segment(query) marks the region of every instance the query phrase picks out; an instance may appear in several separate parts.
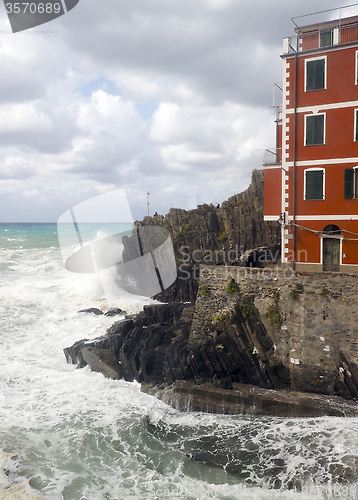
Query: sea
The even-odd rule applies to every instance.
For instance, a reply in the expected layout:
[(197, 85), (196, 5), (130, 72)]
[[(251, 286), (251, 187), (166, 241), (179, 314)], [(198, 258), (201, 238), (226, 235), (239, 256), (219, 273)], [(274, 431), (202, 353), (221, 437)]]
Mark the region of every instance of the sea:
[[(140, 384), (106, 379), (101, 374), (66, 363), (63, 349), (84, 338), (91, 339), (103, 335), (113, 322), (122, 319), (77, 312), (86, 308), (97, 307), (103, 310), (116, 306), (132, 315), (154, 300), (121, 292), (112, 303), (108, 302), (95, 275), (71, 273), (64, 268), (55, 224), (0, 224), (0, 499), (97, 500), (158, 499), (208, 499), (299, 500), (348, 498), (358, 500), (358, 419), (329, 417), (300, 419), (239, 415), (235, 416), (178, 411), (151, 396), (140, 392)], [(104, 238), (107, 228), (97, 229), (88, 238)]]

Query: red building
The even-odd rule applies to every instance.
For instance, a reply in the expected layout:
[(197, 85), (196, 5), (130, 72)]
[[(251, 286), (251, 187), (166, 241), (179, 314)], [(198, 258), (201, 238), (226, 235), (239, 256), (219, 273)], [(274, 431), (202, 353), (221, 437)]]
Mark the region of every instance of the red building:
[(266, 221), (280, 220), (282, 224), (282, 263), (300, 271), (321, 271), (358, 272), (358, 16), (300, 26), (296, 25), (294, 37), (284, 39), (283, 62), (283, 103), (277, 109), (277, 138), (276, 149), (270, 152), (272, 159), (266, 159), (264, 166), (265, 180), (265, 200), (264, 217)]

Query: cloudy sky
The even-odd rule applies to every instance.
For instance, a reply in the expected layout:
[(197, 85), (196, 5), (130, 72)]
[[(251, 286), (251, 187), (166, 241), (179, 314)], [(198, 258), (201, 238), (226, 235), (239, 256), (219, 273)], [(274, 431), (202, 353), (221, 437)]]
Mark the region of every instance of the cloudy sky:
[(263, 149), (273, 147), (275, 138), (272, 102), (272, 84), (282, 78), (281, 60), (282, 38), (293, 34), (291, 17), (340, 6), (335, 1), (247, 0), (80, 0), (79, 4), (67, 14), (46, 24), (30, 30), (13, 34), (2, 1), (0, 10), (0, 222), (55, 222), (64, 211), (82, 201), (120, 187), (125, 188), (134, 217), (139, 220), (147, 213), (146, 192), (150, 191), (150, 211), (166, 214), (170, 207), (193, 208), (202, 203), (219, 203), (248, 186), (252, 169), (262, 167)]

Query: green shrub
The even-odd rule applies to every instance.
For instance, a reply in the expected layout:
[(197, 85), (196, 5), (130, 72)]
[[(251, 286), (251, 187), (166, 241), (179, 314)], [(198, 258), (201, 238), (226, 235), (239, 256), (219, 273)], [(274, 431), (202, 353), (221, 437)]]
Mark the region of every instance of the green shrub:
[(226, 241), (228, 237), (227, 236), (225, 233), (221, 233), (218, 238), (219, 241), (222, 242)]
[(295, 289), (290, 291), (289, 295), (294, 298), (298, 297), (299, 294), (303, 293), (303, 291), (304, 289), (302, 284), (296, 284)]
[(210, 290), (208, 286), (206, 285), (202, 285), (200, 288), (200, 294), (204, 296), (210, 295), (209, 294)]
[(239, 288), (238, 284), (235, 282), (231, 282), (227, 285), (226, 290), (230, 295), (231, 295), (236, 292), (238, 292)]
[(255, 308), (253, 305), (246, 303), (242, 304), (240, 304), (239, 308), (246, 313), (247, 316), (251, 319), (253, 318), (255, 310)]
[(265, 314), (269, 321), (275, 326), (279, 326), (282, 322), (283, 321), (281, 315), (279, 311), (271, 306), (270, 306), (266, 312)]
[(250, 344), (248, 348), (247, 350), (246, 348), (246, 354), (249, 356), (251, 356), (254, 350), (254, 348), (253, 344)]

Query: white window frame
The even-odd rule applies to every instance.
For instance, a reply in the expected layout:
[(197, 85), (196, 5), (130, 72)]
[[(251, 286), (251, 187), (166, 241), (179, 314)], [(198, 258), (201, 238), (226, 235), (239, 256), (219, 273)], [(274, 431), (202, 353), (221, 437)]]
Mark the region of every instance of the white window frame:
[[(321, 167), (312, 167), (310, 168), (304, 169), (304, 195), (303, 200), (306, 201), (321, 201), (325, 200), (325, 168)], [(310, 172), (308, 171), (323, 171), (323, 195), (322, 199), (314, 200), (306, 200), (306, 172)]]
[(355, 55), (355, 85), (358, 85), (358, 50), (356, 50)]
[(304, 92), (312, 92), (312, 90), (308, 91), (307, 88), (307, 63), (316, 60), (324, 59), (325, 61), (324, 83), (324, 89), (316, 89), (319, 90), (323, 90), (327, 89), (327, 55), (323, 56), (313, 57), (305, 59), (304, 70)]
[(304, 117), (304, 146), (307, 146), (306, 141), (306, 137), (307, 121), (307, 117), (322, 115), (324, 116), (324, 124), (323, 139), (323, 143), (321, 144), (312, 145), (308, 145), (309, 147), (312, 146), (318, 146), (325, 145), (326, 133), (326, 113), (324, 112), (320, 113), (315, 113), (305, 114)]
[(353, 168), (354, 172), (353, 187), (353, 199), (358, 199), (358, 193), (356, 188), (358, 183), (357, 177), (358, 173), (358, 166), (354, 166)]
[[(332, 28), (320, 29), (319, 32), (319, 48), (323, 48), (330, 47), (334, 45), (334, 27), (330, 27)], [(324, 32), (328, 32), (328, 31), (330, 32), (332, 41), (332, 44), (328, 45), (321, 45), (321, 33)]]
[(358, 142), (357, 139), (357, 128), (358, 112), (358, 108), (355, 108), (354, 111), (354, 133), (353, 142)]

